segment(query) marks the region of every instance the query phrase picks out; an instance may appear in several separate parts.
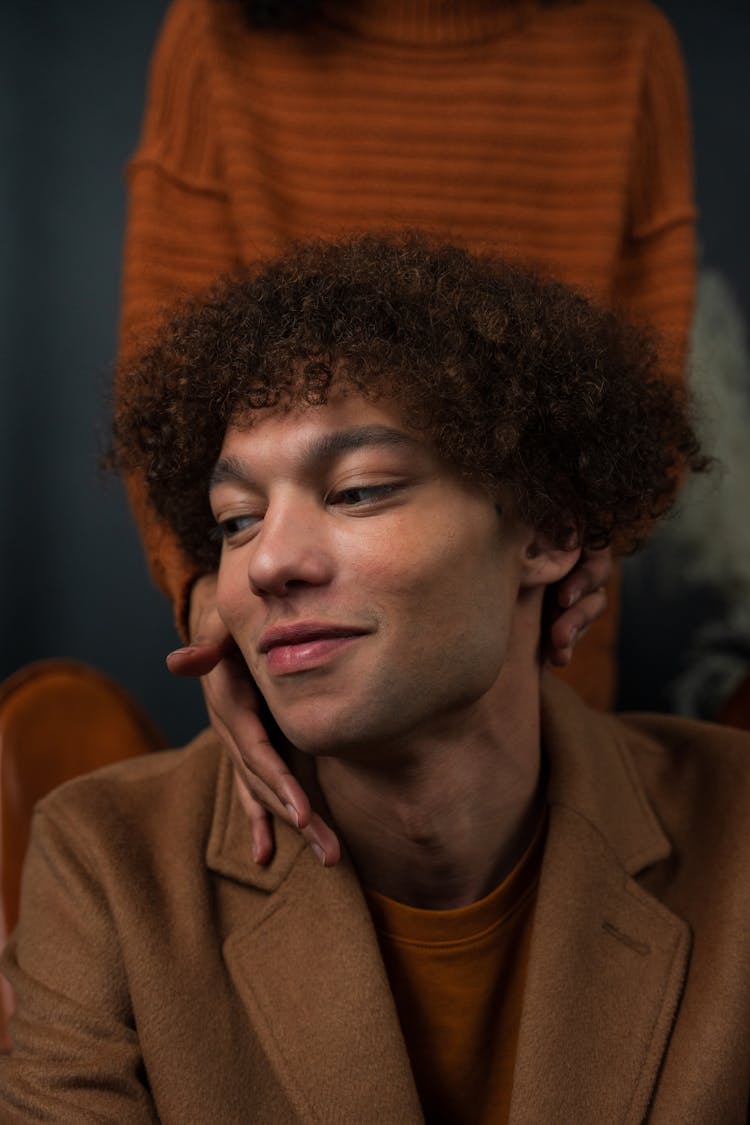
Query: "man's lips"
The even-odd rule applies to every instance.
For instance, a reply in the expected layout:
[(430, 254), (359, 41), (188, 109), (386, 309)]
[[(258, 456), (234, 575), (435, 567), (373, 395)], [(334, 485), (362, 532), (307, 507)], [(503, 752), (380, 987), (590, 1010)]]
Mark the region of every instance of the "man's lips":
[(368, 630), (361, 627), (323, 623), (305, 622), (269, 628), (262, 634), (258, 648), (267, 658), (268, 669), (273, 675), (309, 670), (327, 662), (358, 638), (366, 634)]
[(287, 625), (271, 627), (262, 633), (258, 647), (261, 653), (268, 653), (272, 648), (298, 645), (326, 639), (358, 636), (365, 634), (368, 630), (361, 627), (312, 622), (303, 622)]

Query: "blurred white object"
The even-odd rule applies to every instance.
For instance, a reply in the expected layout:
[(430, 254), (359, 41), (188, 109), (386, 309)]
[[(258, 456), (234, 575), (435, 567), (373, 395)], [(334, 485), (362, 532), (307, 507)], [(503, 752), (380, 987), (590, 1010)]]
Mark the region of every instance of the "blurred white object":
[(715, 583), (724, 588), (728, 585), (750, 597), (750, 369), (746, 325), (741, 310), (726, 280), (716, 269), (702, 269), (698, 277), (696, 308), (691, 341), (690, 384), (703, 420), (701, 431), (705, 448), (719, 459), (720, 467), (711, 474), (690, 480), (683, 491), (675, 519), (665, 526), (674, 546), (683, 549), (684, 578)]
[[(657, 598), (668, 604), (675, 622), (691, 618), (697, 605), (705, 603), (710, 616), (697, 624), (681, 652), (669, 653), (672, 670), (664, 701), (677, 713), (712, 719), (750, 667), (750, 357), (745, 319), (728, 283), (718, 270), (703, 268), (698, 275), (696, 307), (691, 341), (690, 384), (696, 400), (700, 431), (705, 449), (720, 462), (711, 473), (689, 480), (683, 490), (675, 513), (655, 534), (641, 555), (626, 561), (631, 589), (640, 605), (625, 606), (625, 613), (637, 613), (640, 628), (646, 633), (651, 616), (647, 602)], [(657, 630), (671, 627), (653, 613)]]

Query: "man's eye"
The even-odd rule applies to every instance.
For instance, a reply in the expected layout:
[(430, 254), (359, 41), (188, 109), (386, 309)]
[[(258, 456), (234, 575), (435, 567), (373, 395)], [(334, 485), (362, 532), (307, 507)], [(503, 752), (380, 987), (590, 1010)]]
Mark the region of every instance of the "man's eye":
[(258, 522), (259, 517), (252, 515), (242, 515), (221, 520), (217, 522), (216, 531), (216, 537), (220, 540), (229, 541), (250, 529)]
[(329, 503), (336, 505), (351, 506), (365, 506), (389, 498), (397, 492), (399, 487), (397, 484), (384, 484), (371, 486), (353, 487), (339, 490), (330, 497)]

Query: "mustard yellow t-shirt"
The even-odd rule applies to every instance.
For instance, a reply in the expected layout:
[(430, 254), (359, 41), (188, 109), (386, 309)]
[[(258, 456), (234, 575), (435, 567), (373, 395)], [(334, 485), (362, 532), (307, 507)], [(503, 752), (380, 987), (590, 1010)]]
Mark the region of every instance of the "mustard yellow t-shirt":
[(546, 818), (517, 865), (501, 884), (486, 897), (467, 907), (447, 910), (426, 910), (409, 907), (370, 890), (367, 896), (398, 1011), (427, 1125), (498, 1125), (507, 1121), (537, 884), (545, 836)]

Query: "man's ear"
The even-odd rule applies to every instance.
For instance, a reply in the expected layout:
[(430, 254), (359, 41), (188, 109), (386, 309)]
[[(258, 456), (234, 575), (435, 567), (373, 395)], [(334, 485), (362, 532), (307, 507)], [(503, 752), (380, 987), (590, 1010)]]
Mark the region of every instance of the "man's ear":
[(582, 548), (577, 535), (573, 532), (563, 547), (556, 546), (542, 533), (532, 530), (523, 546), (521, 563), (522, 567), (521, 587), (529, 588), (552, 585), (560, 581), (575, 567), (582, 553)]

